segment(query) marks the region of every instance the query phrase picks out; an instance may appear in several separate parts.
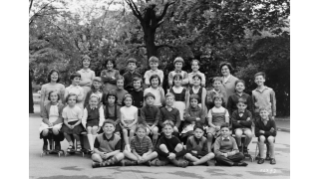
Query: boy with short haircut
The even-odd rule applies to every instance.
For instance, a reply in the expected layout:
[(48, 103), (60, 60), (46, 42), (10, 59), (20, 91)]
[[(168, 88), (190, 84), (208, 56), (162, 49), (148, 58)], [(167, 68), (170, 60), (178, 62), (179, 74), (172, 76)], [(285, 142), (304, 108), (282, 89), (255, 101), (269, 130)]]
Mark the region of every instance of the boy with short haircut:
[(274, 145), (276, 134), (276, 125), (275, 120), (269, 118), (269, 109), (265, 108), (260, 108), (260, 119), (255, 122), (255, 134), (257, 138), (258, 136), (258, 144), (260, 156), (260, 158), (257, 163), (260, 164), (264, 163), (265, 158), (264, 145), (267, 139), (267, 141), (269, 146), (270, 164), (276, 164), (276, 161), (274, 157)]
[(181, 144), (179, 139), (175, 136), (173, 135), (174, 127), (175, 127), (172, 121), (166, 121), (163, 126), (163, 130), (164, 136), (163, 136), (159, 139), (158, 146), (155, 151), (158, 153), (158, 159), (156, 159), (150, 162), (151, 167), (152, 166), (161, 166), (166, 165), (169, 163), (171, 163), (176, 166), (182, 167), (186, 167), (190, 163), (182, 158), (186, 154), (187, 150), (183, 149), (183, 145)]
[(92, 166), (94, 168), (100, 167), (113, 166), (117, 164), (124, 158), (124, 154), (121, 151), (122, 146), (120, 145), (122, 144), (120, 136), (112, 134), (115, 130), (115, 124), (113, 121), (109, 120), (105, 120), (102, 126), (103, 132), (102, 134), (99, 134), (95, 140), (94, 147), (94, 151), (95, 153), (91, 157), (93, 161)]
[(213, 80), (213, 88), (211, 90), (207, 91), (206, 101), (207, 109), (210, 109), (214, 107), (214, 105), (213, 100), (214, 96), (218, 95), (222, 97), (223, 98), (223, 102), (222, 106), (226, 107), (225, 106), (226, 98), (226, 93), (224, 89), (223, 91), (223, 85), (222, 87), (223, 79), (220, 77), (214, 77)]
[(173, 106), (175, 99), (174, 95), (170, 93), (169, 92), (166, 96), (166, 105), (160, 109), (160, 119), (159, 123), (162, 128), (164, 127), (164, 122), (169, 121), (170, 121), (175, 125), (173, 128), (175, 133), (174, 134), (174, 135), (178, 133), (179, 132), (179, 128), (181, 123), (179, 110), (173, 107)]
[(132, 105), (138, 108), (139, 109), (140, 109), (143, 107), (144, 99), (143, 93), (144, 94), (142, 86), (142, 78), (138, 77), (135, 77), (133, 81), (133, 85), (134, 89), (130, 91), (131, 96), (132, 94), (133, 102), (132, 100)]
[(72, 82), (72, 84), (68, 87), (65, 89), (64, 98), (65, 103), (67, 103), (66, 99), (69, 94), (71, 94), (71, 93), (76, 95), (76, 102), (77, 106), (78, 106), (82, 109), (83, 109), (84, 97), (84, 92), (82, 87), (80, 86), (79, 85), (81, 78), (81, 74), (77, 72), (73, 74), (72, 74), (70, 78)]
[(160, 118), (160, 112), (159, 108), (154, 105), (155, 96), (151, 93), (146, 93), (145, 97), (146, 104), (141, 109), (140, 123), (145, 125), (147, 131), (147, 135), (149, 135), (150, 132), (152, 134), (152, 138), (154, 146), (155, 146), (156, 143), (158, 138), (159, 133), (159, 130), (157, 126), (159, 122)]
[(117, 97), (117, 102), (119, 106), (123, 106), (124, 104), (123, 105), (123, 100), (125, 95), (129, 93), (124, 89), (124, 78), (123, 76), (119, 76), (116, 81), (116, 88), (115, 93)]
[(214, 153), (210, 152), (207, 151), (207, 141), (206, 137), (202, 136), (204, 135), (204, 130), (202, 126), (200, 125), (196, 125), (194, 131), (194, 135), (190, 136), (187, 141), (186, 146), (186, 148), (188, 152), (184, 157), (190, 161), (189, 166), (198, 165), (202, 164), (214, 158)]
[(128, 71), (123, 75), (124, 79), (124, 89), (128, 91), (130, 94), (134, 89), (134, 79), (136, 78), (140, 78), (142, 77), (141, 74), (136, 71), (137, 66), (137, 62), (135, 58), (129, 58), (127, 62), (127, 65)]
[(157, 157), (158, 155), (156, 151), (153, 151), (153, 145), (151, 139), (147, 136), (146, 131), (146, 127), (143, 125), (138, 125), (135, 132), (136, 134), (131, 141), (130, 144), (132, 151), (133, 152), (126, 150), (123, 152), (126, 158), (130, 159), (129, 160), (125, 159), (121, 161), (123, 167), (124, 166), (128, 166), (132, 165), (145, 164), (149, 165), (149, 161)]
[(272, 88), (268, 87), (264, 85), (266, 76), (264, 72), (259, 72), (254, 75), (255, 80), (256, 85), (257, 83), (257, 87), (256, 89), (252, 91), (252, 100), (254, 105), (255, 110), (254, 112), (257, 117), (258, 115), (261, 107), (265, 107), (268, 112), (271, 116), (272, 117), (270, 118), (274, 120), (276, 115), (276, 102), (275, 93)]
[(173, 63), (174, 63), (175, 68), (174, 71), (171, 71), (168, 76), (168, 82), (170, 87), (174, 86), (173, 85), (173, 78), (176, 74), (180, 74), (182, 77), (182, 86), (187, 86), (188, 84), (188, 76), (187, 72), (183, 71), (182, 68), (184, 64), (184, 61), (182, 57), (176, 57)]
[[(144, 77), (146, 86), (150, 86), (150, 77), (155, 74), (156, 74), (160, 77), (160, 81), (163, 82), (164, 80), (164, 74), (162, 70), (158, 69), (159, 63), (159, 59), (157, 57), (153, 56), (152, 55), (149, 59), (149, 64), (151, 69), (145, 72)], [(162, 83), (161, 84), (162, 86)]]
[(247, 166), (248, 164), (244, 162), (240, 162), (244, 159), (244, 155), (240, 152), (239, 151), (236, 142), (234, 138), (230, 136), (230, 133), (228, 124), (223, 124), (221, 127), (220, 132), (221, 130), (221, 136), (219, 136), (216, 140), (214, 144), (214, 151), (215, 155), (216, 165), (236, 166)]
[(201, 86), (203, 86), (204, 87), (206, 83), (206, 79), (205, 74), (199, 71), (200, 66), (199, 61), (200, 60), (194, 59), (191, 62), (191, 64), (192, 72), (188, 73), (189, 84), (192, 85), (193, 85), (193, 76), (195, 75), (199, 75), (201, 78)]
[(235, 132), (236, 140), (239, 150), (243, 149), (242, 148), (241, 139), (242, 134), (245, 134), (245, 142), (244, 147), (242, 152), (245, 154), (248, 154), (248, 146), (252, 139), (253, 135), (252, 130), (251, 132), (252, 122), (252, 115), (250, 111), (246, 109), (247, 107), (247, 102), (245, 99), (241, 98), (238, 99), (237, 107), (238, 109), (233, 112), (231, 117), (232, 125), (234, 132)]

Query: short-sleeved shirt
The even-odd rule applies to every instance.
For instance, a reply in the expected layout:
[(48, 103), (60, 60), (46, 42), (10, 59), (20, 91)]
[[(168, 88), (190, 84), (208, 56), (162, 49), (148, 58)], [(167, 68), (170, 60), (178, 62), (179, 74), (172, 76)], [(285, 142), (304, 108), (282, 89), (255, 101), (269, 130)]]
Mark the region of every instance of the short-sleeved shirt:
[(109, 139), (106, 137), (104, 133), (100, 134), (99, 134), (95, 140), (94, 144), (94, 148), (97, 148), (99, 151), (104, 152), (108, 152), (106, 153), (112, 152), (116, 150), (121, 150), (122, 146), (121, 143), (121, 137), (113, 134)]
[(155, 70), (150, 70), (146, 71), (144, 75), (145, 83), (145, 84), (150, 85), (150, 77), (155, 74), (156, 74), (160, 77), (161, 83), (162, 85), (164, 78), (164, 74), (162, 70), (156, 69), (158, 70), (153, 71)]
[(76, 95), (78, 97), (83, 98), (84, 92), (82, 87), (78, 86), (70, 85), (70, 86), (66, 88), (65, 93), (65, 97), (67, 97), (67, 95), (72, 93)]
[(136, 136), (135, 135), (131, 141), (130, 145), (132, 150), (135, 150), (139, 155), (143, 155), (143, 154), (148, 152), (148, 151), (153, 149), (153, 145), (151, 139), (147, 136), (143, 137), (145, 138), (140, 139)]
[(75, 106), (71, 108), (68, 106), (67, 106), (63, 109), (62, 114), (63, 119), (69, 121), (67, 122), (72, 122), (77, 121), (82, 119), (83, 115), (82, 109), (80, 107), (76, 106)]

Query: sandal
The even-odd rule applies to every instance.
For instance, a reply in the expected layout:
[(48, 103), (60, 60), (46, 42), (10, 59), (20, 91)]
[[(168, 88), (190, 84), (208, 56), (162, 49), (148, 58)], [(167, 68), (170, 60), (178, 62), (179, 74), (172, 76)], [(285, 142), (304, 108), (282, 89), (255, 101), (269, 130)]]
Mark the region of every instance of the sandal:
[(74, 146), (73, 145), (69, 145), (68, 149), (67, 147), (67, 152), (72, 152), (74, 148)]
[(259, 164), (263, 164), (265, 159), (261, 158), (260, 158), (257, 163)]
[(276, 161), (275, 158), (271, 158), (270, 160), (270, 164), (274, 165), (275, 163), (276, 165)]
[(82, 150), (81, 145), (79, 143), (76, 148), (77, 153), (78, 152), (81, 152)]

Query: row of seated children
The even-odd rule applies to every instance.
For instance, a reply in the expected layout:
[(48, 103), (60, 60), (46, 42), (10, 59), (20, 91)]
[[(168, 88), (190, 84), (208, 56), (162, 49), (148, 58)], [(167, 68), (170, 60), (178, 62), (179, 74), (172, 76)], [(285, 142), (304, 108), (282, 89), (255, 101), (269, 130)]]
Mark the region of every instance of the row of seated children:
[[(77, 150), (81, 150), (81, 146), (79, 138), (79, 134), (83, 131), (83, 125), (88, 132), (88, 137), (91, 149), (93, 149), (93, 144), (97, 135), (97, 133), (100, 129), (105, 118), (106, 119), (113, 119), (116, 123), (117, 134), (122, 131), (126, 146), (126, 150), (130, 151), (130, 142), (134, 135), (137, 122), (137, 108), (132, 105), (132, 99), (131, 95), (126, 95), (124, 99), (125, 106), (121, 108), (119, 115), (122, 114), (119, 121), (116, 116), (117, 114), (116, 105), (116, 96), (110, 93), (107, 97), (109, 106), (114, 106), (113, 115), (109, 115), (108, 107), (105, 114), (103, 108), (99, 103), (99, 97), (95, 95), (90, 96), (89, 104), (84, 111), (84, 117), (82, 118), (81, 109), (75, 105), (76, 103), (76, 94), (69, 94), (67, 98), (68, 104), (62, 111), (62, 116), (64, 123), (61, 130), (70, 145), (68, 150), (72, 150), (74, 148), (71, 134), (78, 142)], [(57, 93), (51, 92), (48, 99), (52, 102), (49, 104), (58, 108), (54, 110), (47, 106), (49, 114), (46, 114), (42, 124), (42, 135), (45, 139), (49, 128), (53, 126), (53, 133), (58, 136), (59, 132), (58, 131), (62, 123), (57, 120), (51, 124), (50, 120), (55, 114), (55, 118), (60, 118), (62, 107), (57, 103), (58, 99)], [(206, 131), (207, 132), (208, 140), (207, 151), (211, 153), (211, 142), (210, 138), (216, 134), (220, 128), (221, 124), (227, 122), (227, 116), (225, 112), (221, 115), (211, 116), (213, 108), (222, 108), (221, 103), (221, 97), (215, 96), (214, 100), (215, 106), (209, 111), (208, 118), (208, 122), (209, 126)], [(179, 111), (172, 107), (174, 100), (174, 95), (169, 93), (166, 97), (166, 106), (160, 109), (160, 113), (150, 113), (150, 115), (159, 114), (159, 115), (163, 114), (162, 118), (168, 121), (172, 121), (174, 125), (173, 128), (176, 136), (179, 136), (179, 129), (180, 121), (178, 115)], [(239, 109), (233, 113), (233, 124), (238, 123), (239, 127), (236, 131), (236, 134), (249, 131), (249, 128), (245, 128), (245, 123), (249, 122), (251, 114), (249, 116), (249, 111), (245, 110), (246, 106), (244, 100), (240, 100), (237, 106)], [(142, 121), (139, 122), (146, 126), (146, 133), (153, 133), (153, 143), (157, 144), (158, 127), (164, 127), (163, 119), (159, 121), (160, 125), (156, 127), (156, 123), (150, 123), (149, 118), (148, 121), (142, 117)], [(203, 116), (202, 113), (198, 116), (184, 115), (192, 123), (185, 123), (183, 129), (193, 126), (194, 130), (194, 123), (198, 122), (203, 124)], [(145, 97), (148, 104), (142, 108), (144, 112), (151, 112), (146, 109), (153, 106), (153, 110), (159, 109), (152, 104), (155, 97), (149, 92)], [(194, 109), (198, 109), (198, 95), (192, 95), (191, 106)], [(246, 149), (252, 137), (246, 134), (249, 142), (246, 142), (245, 147)], [(275, 126), (268, 129), (272, 132), (275, 132)], [(268, 141), (269, 133), (264, 133)], [(44, 145), (44, 151), (47, 146), (46, 139)], [(241, 120), (245, 114), (247, 120)], [(57, 142), (57, 147), (59, 148), (61, 142)], [(272, 154), (272, 163), (275, 162)], [(265, 131), (258, 131), (258, 134)], [(146, 115), (142, 111), (142, 116)], [(56, 137), (57, 141), (61, 139)], [(265, 136), (262, 140), (265, 141)], [(193, 133), (191, 129), (189, 132)], [(244, 126), (240, 126), (241, 123)], [(268, 114), (267, 109), (266, 112)]]

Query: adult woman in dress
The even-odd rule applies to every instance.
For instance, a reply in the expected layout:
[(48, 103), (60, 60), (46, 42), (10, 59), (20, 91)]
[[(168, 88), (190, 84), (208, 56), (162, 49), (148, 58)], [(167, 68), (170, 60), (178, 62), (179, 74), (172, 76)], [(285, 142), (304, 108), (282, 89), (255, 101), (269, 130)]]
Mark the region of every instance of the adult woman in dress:
[(41, 115), (44, 109), (44, 106), (50, 102), (48, 98), (50, 91), (56, 91), (57, 93), (60, 97), (60, 99), (59, 103), (60, 101), (62, 104), (62, 100), (61, 99), (63, 99), (65, 90), (65, 86), (63, 84), (59, 83), (59, 73), (57, 70), (53, 70), (49, 73), (48, 78), (48, 83), (42, 85), (41, 90), (41, 94), (40, 109)]
[(104, 66), (107, 68), (103, 70), (102, 71), (100, 75), (102, 79), (103, 85), (103, 92), (106, 94), (111, 91), (115, 91), (116, 87), (116, 80), (120, 74), (119, 75), (119, 71), (114, 68), (116, 68), (115, 61), (112, 59), (107, 59)]
[(77, 72), (81, 74), (81, 80), (79, 84), (82, 87), (83, 91), (83, 99), (85, 99), (87, 94), (91, 89), (91, 86), (95, 77), (95, 72), (89, 68), (91, 63), (91, 60), (89, 56), (85, 55), (83, 56), (82, 57), (82, 62), (83, 68)]
[(233, 68), (229, 62), (222, 62), (219, 67), (219, 70), (222, 75), (223, 83), (223, 87), (226, 94), (225, 99), (224, 99), (226, 104), (224, 105), (227, 105), (228, 97), (235, 93), (235, 82), (239, 79), (231, 74), (231, 73), (233, 70)]

